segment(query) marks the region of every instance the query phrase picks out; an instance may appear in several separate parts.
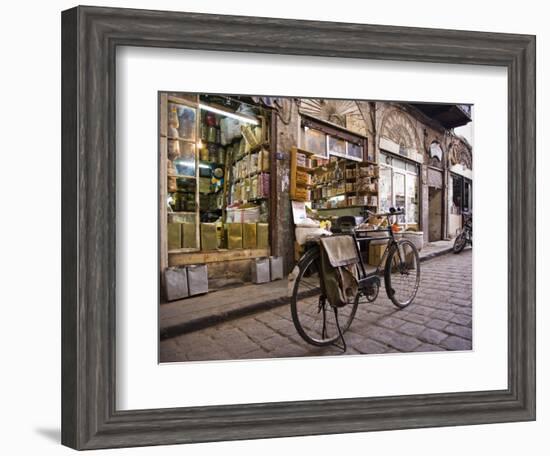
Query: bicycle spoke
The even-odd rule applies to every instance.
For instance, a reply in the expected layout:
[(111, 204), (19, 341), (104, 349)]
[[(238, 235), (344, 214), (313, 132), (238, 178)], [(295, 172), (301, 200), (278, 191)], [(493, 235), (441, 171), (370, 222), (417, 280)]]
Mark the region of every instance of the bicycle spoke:
[(398, 245), (390, 254), (388, 261), (388, 267), (386, 270), (386, 287), (388, 296), (394, 304), (400, 307), (404, 307), (411, 303), (415, 296), (418, 289), (420, 277), (419, 262), (418, 254), (413, 244), (409, 241), (402, 240)]

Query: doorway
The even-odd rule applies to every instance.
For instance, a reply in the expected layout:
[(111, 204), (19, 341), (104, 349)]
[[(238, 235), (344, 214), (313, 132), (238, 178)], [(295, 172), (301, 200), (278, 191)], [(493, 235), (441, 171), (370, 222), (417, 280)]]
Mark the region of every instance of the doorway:
[(428, 187), (429, 193), (428, 197), (429, 203), (429, 208), (428, 238), (429, 242), (437, 241), (442, 239), (442, 220), (443, 212), (442, 208), (443, 198), (442, 188)]

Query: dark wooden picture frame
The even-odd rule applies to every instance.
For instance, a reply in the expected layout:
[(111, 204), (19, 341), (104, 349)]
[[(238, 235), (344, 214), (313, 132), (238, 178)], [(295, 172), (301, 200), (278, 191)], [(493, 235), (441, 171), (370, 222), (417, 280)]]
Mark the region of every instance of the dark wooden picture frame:
[[(62, 12), (62, 443), (77, 449), (87, 449), (276, 437), (535, 420), (535, 112), (535, 36), (229, 16), (91, 7), (79, 7)], [(137, 46), (318, 56), (500, 66), (508, 69), (508, 252), (508, 389), (502, 390), (383, 397), (121, 411), (115, 407), (115, 280), (115, 53), (117, 46)]]

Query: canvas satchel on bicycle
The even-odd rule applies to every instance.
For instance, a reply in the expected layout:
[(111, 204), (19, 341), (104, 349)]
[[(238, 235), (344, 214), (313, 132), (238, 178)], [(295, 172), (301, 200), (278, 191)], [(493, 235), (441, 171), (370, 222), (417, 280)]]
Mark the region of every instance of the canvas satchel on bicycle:
[(341, 307), (354, 302), (358, 290), (357, 275), (357, 265), (359, 261), (356, 247), (352, 236), (334, 236), (320, 238), (322, 284), (324, 288), (324, 292), (330, 304), (334, 307)]

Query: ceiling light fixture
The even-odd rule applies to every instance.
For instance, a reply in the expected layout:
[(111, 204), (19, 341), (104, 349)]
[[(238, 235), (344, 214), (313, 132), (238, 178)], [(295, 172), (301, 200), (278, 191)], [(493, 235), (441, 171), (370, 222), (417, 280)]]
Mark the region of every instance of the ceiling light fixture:
[(256, 125), (260, 123), (255, 119), (251, 118), (240, 115), (226, 111), (202, 104), (199, 104), (199, 109), (205, 110), (235, 119), (241, 122)]

